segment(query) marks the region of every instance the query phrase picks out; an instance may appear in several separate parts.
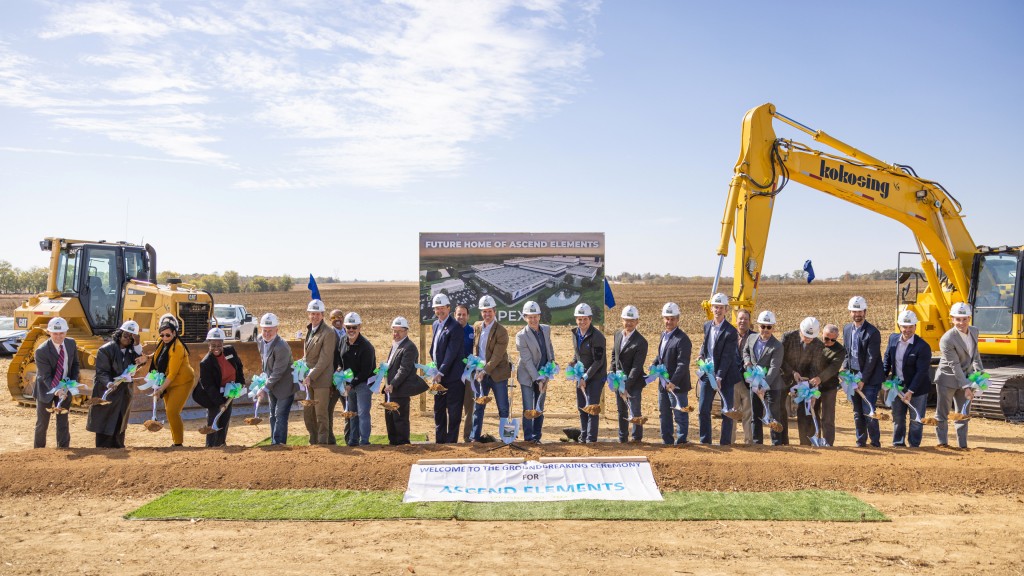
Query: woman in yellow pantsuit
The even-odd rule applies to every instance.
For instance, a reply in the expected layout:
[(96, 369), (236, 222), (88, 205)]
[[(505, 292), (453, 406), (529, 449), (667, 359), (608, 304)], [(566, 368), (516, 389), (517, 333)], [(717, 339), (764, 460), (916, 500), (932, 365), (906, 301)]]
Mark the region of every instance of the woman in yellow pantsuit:
[(164, 401), (167, 420), (171, 431), (173, 446), (179, 446), (183, 444), (184, 430), (181, 412), (195, 384), (194, 372), (189, 361), (189, 348), (178, 336), (178, 323), (172, 316), (168, 315), (161, 320), (159, 331), (160, 341), (152, 356), (154, 369), (166, 375), (164, 383), (156, 392)]

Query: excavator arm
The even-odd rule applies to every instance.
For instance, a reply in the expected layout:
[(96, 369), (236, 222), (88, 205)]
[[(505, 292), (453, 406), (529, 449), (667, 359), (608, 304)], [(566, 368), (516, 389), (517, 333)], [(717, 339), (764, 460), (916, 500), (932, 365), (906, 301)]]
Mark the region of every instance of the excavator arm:
[[(713, 292), (717, 291), (722, 268), (731, 240), (736, 244), (731, 301), (733, 308), (755, 309), (756, 293), (766, 250), (767, 239), (776, 198), (788, 182), (792, 180), (900, 222), (912, 231), (922, 257), (921, 265), (928, 282), (927, 288), (916, 303), (907, 306), (917, 314), (925, 329), (918, 334), (934, 344), (949, 326), (946, 314), (952, 302), (966, 299), (970, 289), (971, 267), (977, 249), (961, 218), (961, 205), (939, 183), (918, 177), (910, 167), (886, 163), (838, 140), (821, 131), (816, 131), (777, 112), (773, 104), (764, 104), (747, 112), (743, 122), (741, 149), (729, 188), (718, 249), (719, 261)], [(839, 154), (825, 153), (791, 140), (777, 138), (773, 126), (776, 119), (809, 134), (816, 141), (835, 149)], [(946, 282), (941, 282), (935, 268), (936, 263), (946, 276)], [(706, 311), (710, 312), (709, 303), (703, 302)]]

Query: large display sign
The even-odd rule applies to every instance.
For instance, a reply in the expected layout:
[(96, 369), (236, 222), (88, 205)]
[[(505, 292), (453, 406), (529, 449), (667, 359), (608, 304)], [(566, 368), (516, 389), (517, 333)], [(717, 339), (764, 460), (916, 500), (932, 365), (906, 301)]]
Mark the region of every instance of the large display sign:
[(412, 466), (407, 490), (404, 495), (403, 502), (448, 501), (492, 502), (539, 501), (558, 501), (582, 499), (602, 500), (661, 501), (663, 498), (654, 479), (650, 465), (646, 457), (625, 457), (612, 458), (543, 458), (539, 461), (500, 462), (467, 460), (444, 462), (421, 462)]
[(583, 301), (592, 307), (594, 325), (603, 325), (604, 309), (605, 238), (603, 233), (421, 233), (419, 241), (420, 259), (420, 323), (429, 323), (435, 318), (430, 302), (436, 293), (445, 293), (452, 302), (452, 308), (459, 304), (469, 306), (471, 320), (478, 319), (477, 305), (481, 295), (491, 295), (496, 299), (498, 319), (504, 324), (525, 324), (521, 311), (524, 303), (531, 300), (538, 302), (542, 310), (542, 322), (555, 325), (574, 325), (574, 307)]

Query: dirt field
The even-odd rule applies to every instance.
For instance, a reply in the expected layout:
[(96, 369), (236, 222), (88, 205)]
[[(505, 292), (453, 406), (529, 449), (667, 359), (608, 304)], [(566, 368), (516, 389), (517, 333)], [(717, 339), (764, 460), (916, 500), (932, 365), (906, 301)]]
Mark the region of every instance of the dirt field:
[[(485, 446), (246, 448), (270, 434), (267, 426), (247, 427), (236, 417), (225, 449), (205, 450), (195, 422), (187, 424), (186, 449), (169, 449), (169, 435), (131, 427), (126, 451), (96, 451), (81, 416), (72, 417), (72, 450), (30, 450), (34, 411), (0, 402), (0, 529), (5, 537), (0, 550), (0, 574), (47, 574), (70, 571), (86, 574), (216, 573), (221, 574), (378, 574), (545, 573), (754, 574), (831, 573), (1024, 574), (1019, 560), (1024, 543), (1024, 427), (976, 419), (971, 424), (971, 450), (939, 449), (926, 429), (925, 449), (853, 449), (851, 407), (839, 401), (837, 446), (831, 449), (752, 447), (661, 447), (656, 444), (579, 446), (556, 442), (562, 427), (574, 423), (574, 418), (548, 418), (544, 437), (551, 442), (531, 449), (531, 456), (642, 454), (651, 460), (658, 483), (665, 490), (772, 490), (818, 488), (847, 490), (888, 514), (892, 523), (846, 524), (759, 522), (574, 522), (484, 523), (420, 521), (331, 523), (127, 522), (120, 517), (170, 487), (404, 489), (410, 464), (419, 458), (484, 456)], [(367, 323), (366, 333), (380, 350), (386, 345), (386, 322), (399, 313), (415, 319), (415, 289), (408, 285), (336, 287), (323, 291), (329, 307), (359, 310)], [(779, 312), (781, 328), (790, 330), (807, 314), (838, 323), (845, 318), (844, 306), (853, 286), (764, 287), (760, 301)], [(615, 288), (618, 302), (638, 304), (643, 315), (641, 333), (656, 335), (659, 305), (670, 298), (692, 311), (707, 287), (623, 287)], [(298, 329), (307, 292), (233, 296), (220, 300), (244, 303), (256, 312), (275, 311), (286, 318), (285, 333)], [(893, 297), (891, 283), (877, 283), (854, 289), (887, 311)], [(547, 412), (573, 413), (571, 388), (567, 385), (551, 394)], [(554, 339), (560, 363), (568, 361), (569, 331), (559, 328)], [(699, 336), (700, 316), (685, 315), (683, 329)], [(431, 418), (413, 417), (413, 430), (432, 434)], [(656, 418), (653, 394), (646, 394), (645, 413)], [(304, 432), (300, 416), (293, 413), (291, 432)], [(601, 436), (611, 436), (612, 419), (602, 420)], [(891, 423), (882, 422), (883, 444), (891, 437)], [(891, 322), (879, 312), (873, 319), (885, 329)], [(657, 425), (646, 428), (651, 443), (657, 438)], [(382, 419), (374, 419), (374, 433), (383, 432)], [(7, 359), (1, 359), (0, 377), (6, 377)], [(697, 439), (694, 416), (690, 439)], [(492, 418), (484, 430), (496, 429)]]

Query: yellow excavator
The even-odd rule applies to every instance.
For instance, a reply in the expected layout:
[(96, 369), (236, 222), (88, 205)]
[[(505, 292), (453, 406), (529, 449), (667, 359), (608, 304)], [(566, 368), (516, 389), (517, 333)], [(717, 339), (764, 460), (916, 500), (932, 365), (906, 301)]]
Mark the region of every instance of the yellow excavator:
[[(712, 293), (716, 292), (731, 242), (736, 243), (731, 300), (733, 310), (741, 308), (754, 311), (770, 224), (777, 197), (790, 180), (890, 218), (908, 227), (915, 237), (922, 272), (900, 274), (897, 305), (893, 317), (906, 308), (915, 312), (919, 320), (917, 333), (937, 352), (940, 337), (952, 326), (948, 315), (951, 305), (962, 300), (972, 305), (973, 323), (980, 331), (979, 347), (987, 371), (991, 374), (990, 389), (971, 404), (976, 415), (1014, 421), (1024, 421), (1024, 296), (1021, 280), (1024, 275), (1024, 245), (1005, 245), (996, 247), (976, 246), (963, 221), (961, 204), (940, 183), (919, 177), (910, 166), (884, 162), (833, 137), (779, 113), (769, 102), (748, 111), (743, 119), (741, 147), (728, 192), (717, 253), (719, 260)], [(829, 154), (792, 140), (777, 137), (772, 125), (777, 119), (838, 152)], [(709, 301), (702, 304), (710, 319)]]
[[(160, 317), (171, 313), (179, 323), (181, 340), (192, 345), (190, 360), (197, 375), (199, 361), (205, 353), (205, 346), (194, 346), (204, 341), (213, 316), (214, 304), (212, 294), (172, 278), (166, 285), (157, 285), (156, 250), (150, 245), (141, 246), (122, 242), (88, 241), (53, 237), (41, 240), (40, 249), (51, 252), (46, 291), (30, 298), (14, 311), (15, 325), (28, 333), (11, 362), (7, 373), (10, 393), (20, 404), (35, 405), (31, 395), (36, 373), (34, 351), (48, 339), (46, 325), (51, 318), (59, 316), (68, 321), (70, 336), (76, 340), (81, 368), (80, 381), (91, 391), (94, 376), (97, 350), (124, 321), (134, 320), (140, 325), (141, 339), (148, 353), (155, 347)], [(260, 360), (255, 343), (236, 343), (235, 347), (246, 367), (260, 366)], [(143, 394), (137, 394), (132, 409), (144, 411), (149, 406)], [(76, 398), (76, 407), (82, 399)]]

